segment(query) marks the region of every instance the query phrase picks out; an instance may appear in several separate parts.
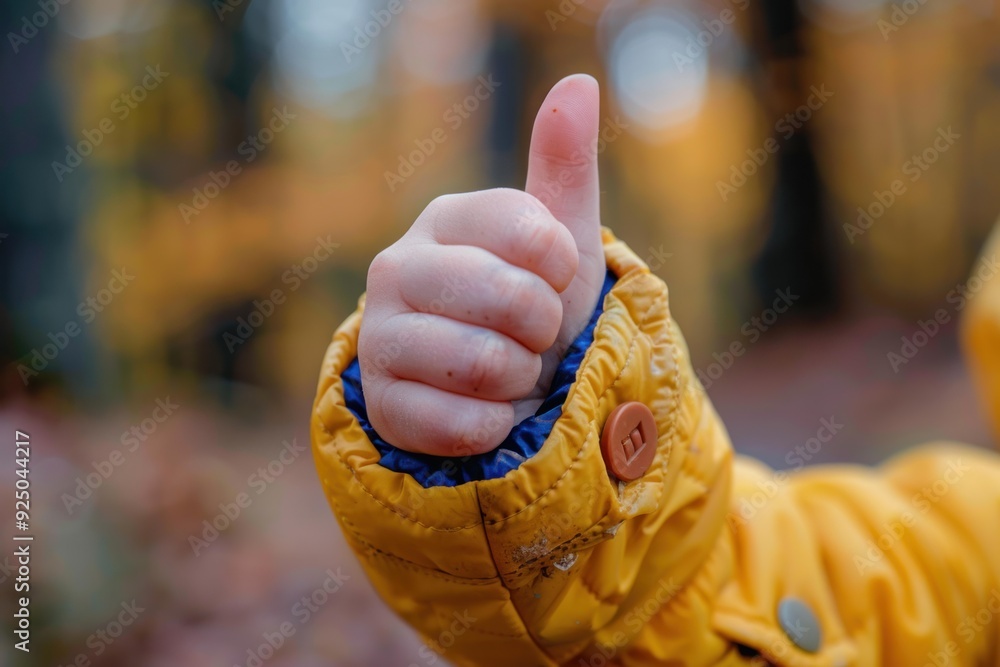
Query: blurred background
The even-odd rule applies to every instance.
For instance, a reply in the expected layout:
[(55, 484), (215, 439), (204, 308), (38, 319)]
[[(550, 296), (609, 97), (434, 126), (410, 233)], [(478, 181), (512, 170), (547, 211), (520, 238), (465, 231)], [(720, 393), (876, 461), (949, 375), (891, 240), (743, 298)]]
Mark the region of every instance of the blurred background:
[[(444, 664), (378, 601), (346, 547), (323, 498), (308, 450), (308, 418), (321, 357), (335, 327), (353, 310), (373, 254), (396, 239), (437, 194), (523, 184), (531, 121), (549, 86), (567, 73), (589, 72), (602, 83), (601, 169), (605, 221), (670, 285), (672, 310), (686, 333), (696, 368), (740, 450), (781, 468), (795, 449), (807, 446), (806, 460), (877, 462), (915, 443), (944, 437), (992, 447), (993, 437), (961, 356), (957, 325), (967, 300), (996, 270), (976, 257), (1000, 210), (1000, 32), (996, 3), (986, 0), (690, 0), (445, 1), (441, 0), (9, 0), (0, 7), (0, 294), (0, 414), (7, 454), (0, 459), (4, 527), (13, 526), (14, 429), (31, 436), (32, 652), (24, 655), (3, 641), (0, 663), (14, 665), (287, 666)], [(0, 594), (6, 618), (14, 603), (13, 548), (4, 547), (0, 560)], [(841, 425), (830, 444), (809, 447), (825, 419)]]

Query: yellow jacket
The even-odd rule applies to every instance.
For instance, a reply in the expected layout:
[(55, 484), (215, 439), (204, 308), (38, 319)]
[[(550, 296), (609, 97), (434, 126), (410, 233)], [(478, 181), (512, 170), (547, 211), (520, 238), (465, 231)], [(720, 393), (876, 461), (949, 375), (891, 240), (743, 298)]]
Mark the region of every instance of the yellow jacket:
[[(425, 489), (408, 475), (381, 468), (378, 453), (346, 405), (340, 375), (355, 357), (363, 306), (338, 329), (324, 359), (311, 423), (315, 459), (324, 490), (346, 537), (381, 596), (439, 652), (456, 665), (568, 665), (586, 667), (609, 665), (1000, 665), (1000, 458), (981, 450), (941, 443), (903, 456), (876, 470), (853, 466), (831, 466), (776, 473), (755, 461), (734, 456), (728, 435), (692, 371), (685, 343), (669, 312), (666, 286), (622, 243), (605, 230), (607, 266), (617, 277), (564, 407), (541, 451), (502, 478)], [(654, 414), (658, 433), (655, 457), (645, 474), (628, 484), (609, 475), (600, 446), (602, 427), (615, 406), (634, 400), (646, 404)], [(979, 308), (983, 327), (1000, 322), (1000, 296), (992, 294), (996, 309)], [(973, 321), (965, 329), (974, 346), (987, 346), (971, 333), (981, 328)]]

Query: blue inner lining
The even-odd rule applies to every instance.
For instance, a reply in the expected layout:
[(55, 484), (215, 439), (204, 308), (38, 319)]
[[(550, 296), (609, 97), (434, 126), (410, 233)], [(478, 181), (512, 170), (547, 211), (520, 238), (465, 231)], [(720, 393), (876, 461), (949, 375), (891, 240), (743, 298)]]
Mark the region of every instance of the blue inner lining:
[(467, 482), (500, 478), (539, 451), (559, 416), (578, 369), (593, 340), (596, 323), (603, 311), (603, 301), (617, 279), (608, 271), (596, 309), (586, 327), (573, 342), (556, 370), (549, 394), (535, 414), (516, 425), (501, 445), (490, 452), (459, 458), (441, 457), (404, 451), (396, 448), (380, 437), (369, 422), (361, 382), (359, 362), (356, 357), (342, 374), (346, 406), (355, 416), (370, 440), (381, 454), (380, 465), (395, 472), (409, 474), (425, 488), (440, 486), (456, 486)]

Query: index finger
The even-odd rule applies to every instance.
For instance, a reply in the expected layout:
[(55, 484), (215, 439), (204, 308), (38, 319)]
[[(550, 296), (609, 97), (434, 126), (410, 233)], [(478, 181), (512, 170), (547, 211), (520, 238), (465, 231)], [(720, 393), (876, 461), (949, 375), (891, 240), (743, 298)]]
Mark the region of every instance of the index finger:
[(558, 221), (538, 199), (524, 192), (511, 189), (494, 189), (446, 196), (435, 201), (424, 214), (428, 216), (422, 228), (435, 241), (443, 245), (469, 245), (485, 249), (507, 262), (536, 274), (559, 292), (565, 290), (576, 275), (579, 258), (575, 240), (567, 228)]

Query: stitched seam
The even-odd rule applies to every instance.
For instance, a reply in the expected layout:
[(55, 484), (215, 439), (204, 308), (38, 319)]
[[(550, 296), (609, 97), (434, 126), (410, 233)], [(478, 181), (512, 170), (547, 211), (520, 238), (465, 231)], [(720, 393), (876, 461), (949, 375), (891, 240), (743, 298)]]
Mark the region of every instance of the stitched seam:
[(483, 579), (467, 579), (456, 577), (440, 571), (431, 569), (408, 560), (400, 556), (374, 546), (359, 536), (356, 530), (350, 525), (353, 539), (359, 544), (364, 547), (369, 556), (378, 557), (393, 561), (396, 565), (419, 574), (457, 584), (473, 586), (487, 586), (500, 583), (499, 578)]
[(550, 566), (561, 558), (572, 552), (595, 546), (603, 541), (599, 538), (607, 531), (598, 526), (598, 529), (587, 534), (576, 537), (558, 546), (546, 555), (529, 559), (520, 564), (513, 570), (501, 573), (501, 577), (517, 576), (525, 570), (533, 570), (538, 568)]
[[(676, 421), (674, 417), (678, 403), (679, 371), (677, 345), (672, 345), (672, 357), (674, 362), (672, 398), (670, 412), (668, 416), (667, 450), (660, 466), (665, 479), (667, 462), (673, 449), (676, 433)], [(651, 340), (655, 349), (656, 340), (643, 333), (642, 329), (647, 323), (651, 314), (658, 305), (662, 305), (663, 299), (662, 294), (643, 312), (637, 325), (636, 335), (632, 337), (627, 358), (615, 379), (601, 394), (602, 398), (619, 384), (625, 372), (635, 358), (636, 344), (640, 336), (645, 336)], [(585, 445), (573, 462), (554, 484), (539, 497), (514, 514), (494, 522), (493, 524), (503, 523), (523, 511), (555, 489), (569, 471), (574, 467), (581, 457), (585, 448)], [(578, 580), (582, 588), (599, 604), (613, 604), (591, 588), (582, 575)], [(670, 334), (672, 330), (672, 319), (668, 317), (664, 325), (668, 333), (662, 338), (665, 344), (676, 343)], [(657, 504), (659, 506), (666, 491), (666, 484), (662, 485)], [(596, 416), (588, 422), (593, 428)], [(526, 563), (523, 567), (530, 565)]]
[[(526, 636), (538, 652), (547, 657), (553, 660), (553, 657), (541, 644), (531, 632), (528, 625), (514, 601), (510, 589), (508, 589), (502, 578), (499, 578), (500, 585), (506, 592), (508, 597), (505, 604), (509, 604), (515, 616), (520, 622)], [(500, 570), (495, 558), (486, 528), (485, 517), (483, 517), (484, 521), (481, 525), (483, 530), (485, 541), (486, 552), (495, 570), (499, 574)], [(479, 488), (478, 485), (475, 489), (481, 517), (482, 517), (482, 505), (479, 496)]]
[[(670, 346), (673, 363), (671, 402), (667, 420), (668, 430), (665, 435), (666, 453), (661, 458), (660, 468), (662, 478), (666, 480), (668, 464), (676, 439), (677, 428), (675, 415), (679, 402), (679, 353), (675, 339), (672, 335), (673, 329), (673, 319), (668, 315), (664, 324), (667, 333), (658, 341), (642, 331), (648, 321), (650, 314), (659, 305), (664, 305), (665, 298), (662, 292), (643, 314), (637, 326), (638, 330), (636, 338), (640, 336), (645, 336), (650, 339), (653, 350), (659, 342)], [(633, 357), (634, 347), (630, 349), (629, 356), (620, 373), (611, 386), (615, 388)], [(663, 483), (657, 499), (657, 509), (667, 491), (667, 485)]]
[[(663, 498), (667, 491), (666, 479), (670, 459), (676, 443), (677, 427), (676, 415), (679, 404), (679, 353), (673, 331), (673, 321), (667, 309), (664, 325), (665, 332), (660, 341), (650, 338), (654, 351), (660, 343), (670, 346), (673, 364), (671, 398), (667, 423), (668, 429), (665, 438), (666, 450), (660, 464), (661, 477), (664, 481), (657, 499), (657, 509), (662, 503)], [(664, 294), (660, 294), (655, 305), (661, 305), (666, 307)]]
[(669, 421), (668, 444), (666, 453), (661, 464), (661, 474), (664, 482), (657, 504), (658, 508), (667, 490), (666, 482), (670, 461), (676, 444), (678, 427), (676, 415), (682, 400), (680, 382), (680, 361), (677, 341), (674, 335), (674, 321), (667, 308), (666, 331), (664, 343), (670, 345), (674, 371), (672, 375), (673, 387), (671, 392), (672, 400), (670, 409), (671, 415)]
[(625, 372), (629, 367), (635, 357), (636, 344), (642, 333), (637, 329), (642, 325), (637, 325), (636, 335), (632, 337), (629, 347), (629, 352), (620, 370), (612, 382), (601, 394), (602, 398), (608, 394), (613, 388), (617, 387)]
[[(578, 465), (586, 450), (586, 443), (584, 443), (571, 463), (563, 473), (555, 480), (551, 486), (530, 502), (510, 515), (495, 520), (483, 521), (488, 525), (499, 525), (515, 517), (539, 502), (555, 490), (567, 475)], [(660, 298), (650, 305), (643, 314), (640, 321), (636, 325), (636, 333), (631, 338), (629, 345), (629, 353), (622, 367), (611, 384), (610, 383), (599, 396), (603, 397), (616, 387), (634, 357), (636, 342), (642, 334), (641, 328), (648, 322), (649, 315), (662, 299)], [(597, 418), (596, 414), (588, 422), (589, 430), (593, 430)], [(649, 274), (638, 273), (633, 280)], [(673, 422), (672, 414), (668, 421)]]
[[(338, 450), (334, 456), (352, 476), (362, 490), (379, 505), (408, 522), (418, 525), (426, 529), (441, 532), (455, 532), (469, 529), (482, 524), (478, 522), (462, 526), (447, 528), (428, 525), (417, 519), (408, 516), (377, 498), (358, 477), (355, 469), (349, 465)], [(497, 520), (482, 521), (488, 525), (499, 525), (516, 516), (539, 502), (555, 490), (566, 476), (578, 465), (586, 450), (585, 442), (566, 470), (543, 493), (523, 507), (512, 514)], [(640, 322), (636, 324), (637, 332), (630, 340), (629, 353), (623, 366), (612, 383), (601, 393), (602, 397), (618, 384), (634, 356), (636, 342), (649, 318), (649, 314), (663, 301), (662, 293), (644, 312)], [(630, 277), (622, 280), (619, 290), (649, 273), (637, 272)], [(673, 447), (673, 440), (676, 430), (673, 415), (668, 420), (670, 427), (670, 451)], [(342, 380), (339, 376), (327, 391), (331, 391), (338, 387), (343, 387)], [(317, 408), (315, 412), (319, 421), (326, 432), (325, 421)], [(677, 364), (677, 352), (674, 348), (673, 353), (675, 364), (674, 380), (678, 377)], [(597, 415), (587, 422), (589, 427), (593, 429)], [(334, 403), (334, 407), (347, 409), (342, 404)], [(592, 345), (586, 356), (590, 356), (594, 349)], [(668, 317), (667, 326), (673, 320)], [(667, 343), (672, 339), (668, 335)], [(676, 399), (673, 405), (676, 409)]]
[[(522, 632), (518, 634), (491, 631), (480, 628), (475, 625), (469, 625), (465, 631), (482, 635), (500, 637), (514, 639), (521, 639), (525, 637), (526, 633)], [(447, 626), (452, 620), (454, 616), (446, 615), (436, 611), (435, 616), (443, 625)]]
[(399, 567), (419, 575), (436, 579), (459, 585), (477, 587), (485, 587), (493, 585), (499, 582), (492, 580), (482, 580), (462, 579), (454, 577), (438, 571), (432, 570), (409, 561), (392, 553), (386, 552), (370, 545), (365, 545), (369, 551), (369, 555), (374, 558), (379, 558), (392, 562)]
[(461, 526), (445, 528), (426, 524), (417, 519), (408, 516), (397, 509), (385, 503), (373, 494), (369, 489), (358, 477), (355, 469), (350, 466), (338, 452), (335, 456), (336, 460), (346, 468), (360, 488), (373, 500), (379, 505), (408, 522), (413, 523), (429, 530), (440, 532), (456, 532), (471, 529), (481, 524), (478, 522)]
[[(587, 447), (585, 440), (571, 463), (549, 488), (538, 497), (516, 512), (499, 520), (493, 521), (488, 521), (483, 517), (482, 525), (485, 534), (487, 525), (493, 526), (502, 524), (540, 501), (555, 489), (569, 473), (582, 459)], [(554, 656), (540, 644), (532, 634), (518, 607), (510, 596), (508, 602), (527, 633), (527, 635), (540, 653), (554, 660)], [(612, 384), (601, 393), (602, 397), (609, 392), (611, 387), (615, 386), (619, 380), (633, 354), (638, 335), (655, 303), (643, 314), (642, 321), (637, 327), (637, 334), (631, 338), (629, 356)], [(500, 572), (487, 535), (486, 536), (487, 552), (497, 572)], [(592, 591), (584, 585), (584, 589), (593, 596), (600, 603), (601, 599)], [(588, 425), (592, 428), (596, 420), (596, 415), (588, 421)], [(583, 364), (587, 361), (594, 348), (593, 345), (586, 355)], [(501, 577), (501, 585), (508, 590), (508, 597), (510, 593)], [(479, 487), (476, 486), (477, 500), (479, 497)], [(480, 511), (482, 514), (482, 506), (480, 500)]]
[[(478, 522), (462, 526), (446, 528), (429, 525), (415, 518), (408, 516), (397, 509), (387, 504), (377, 497), (371, 491), (358, 476), (357, 471), (348, 464), (340, 450), (332, 446), (332, 440), (328, 440), (325, 445), (333, 450), (333, 458), (343, 466), (366, 495), (386, 510), (406, 521), (420, 526), (428, 530), (448, 533), (470, 529), (480, 524)], [(315, 402), (313, 411), (324, 433), (334, 437), (333, 433), (328, 427), (326, 421), (320, 411), (320, 406), (323, 398), (327, 398), (330, 393), (339, 389), (340, 401), (336, 400), (336, 396), (330, 402), (332, 409), (348, 410), (343, 400), (343, 380), (338, 372), (335, 380), (320, 399)], [(339, 329), (334, 336), (334, 341), (346, 324)], [(351, 414), (352, 420), (357, 423), (356, 418)], [(326, 454), (323, 458), (330, 458)], [(322, 444), (321, 448), (326, 449)]]
[[(487, 525), (500, 525), (517, 516), (527, 510), (547, 497), (550, 493), (554, 492), (564, 479), (581, 461), (586, 451), (587, 446), (585, 441), (581, 446), (573, 460), (563, 473), (553, 482), (551, 486), (530, 502), (510, 515), (494, 520), (487, 521)], [(620, 377), (621, 371), (614, 382), (600, 394), (602, 397), (608, 393), (612, 387), (614, 387)], [(589, 430), (593, 430), (597, 417), (596, 415), (588, 421)], [(637, 337), (633, 337), (630, 346), (630, 356), (634, 348)], [(625, 365), (621, 370), (624, 371)]]
[[(369, 488), (358, 478), (356, 470), (349, 465), (338, 449), (335, 454), (336, 459), (344, 466), (364, 492), (379, 505), (408, 522), (416, 524), (426, 529), (441, 532), (455, 532), (469, 529), (481, 524), (479, 522), (451, 528), (442, 528), (425, 524), (419, 520), (408, 516), (383, 502), (371, 492)], [(501, 523), (518, 514), (539, 501), (551, 492), (562, 480), (580, 461), (586, 449), (585, 442), (581, 447), (577, 455), (560, 477), (540, 496), (513, 514), (498, 520), (487, 522), (489, 526)], [(618, 288), (623, 288), (645, 274), (636, 272), (632, 277), (622, 280)], [(339, 387), (343, 395), (343, 382), (339, 375), (335, 382), (328, 388), (327, 393)], [(325, 432), (330, 433), (318, 408), (319, 401), (317, 401), (316, 415)], [(645, 324), (648, 314), (652, 309), (652, 304), (644, 314), (640, 327)], [(581, 367), (592, 354), (594, 347), (590, 346)], [(346, 409), (342, 402), (333, 402), (334, 407)], [(633, 337), (630, 346), (630, 358), (632, 353), (636, 337)], [(592, 428), (597, 417), (589, 421), (588, 425)], [(611, 387), (615, 386), (620, 378), (621, 372)], [(606, 389), (602, 396), (607, 393)]]
[(479, 629), (471, 625), (466, 631), (478, 634), (508, 638), (521, 639), (529, 635), (525, 632), (518, 634), (514, 634), (495, 632)]

